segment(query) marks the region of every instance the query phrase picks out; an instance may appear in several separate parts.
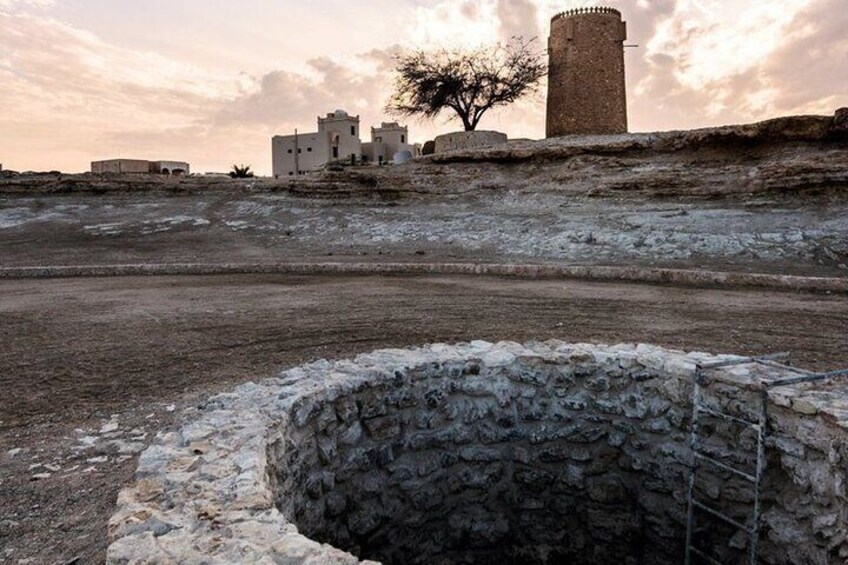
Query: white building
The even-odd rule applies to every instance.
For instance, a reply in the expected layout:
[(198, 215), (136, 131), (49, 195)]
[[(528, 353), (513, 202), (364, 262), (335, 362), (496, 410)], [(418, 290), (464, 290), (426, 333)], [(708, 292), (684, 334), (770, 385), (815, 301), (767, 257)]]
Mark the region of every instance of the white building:
[(360, 121), (359, 116), (349, 116), (344, 110), (337, 110), (324, 118), (318, 117), (318, 132), (272, 137), (272, 162), (273, 174), (275, 178), (300, 175), (317, 170), (327, 163), (334, 161), (351, 161), (360, 162), (362, 158), (362, 146), (359, 135)]
[(362, 150), (363, 154), (363, 162), (367, 162), (380, 164), (392, 162), (394, 155), (399, 152), (408, 151), (412, 156), (416, 156), (414, 146), (409, 143), (408, 127), (402, 126), (395, 122), (387, 123), (383, 122), (379, 128), (371, 127), (371, 142), (363, 144)]
[(190, 174), (190, 166), (188, 162), (174, 161), (154, 161), (131, 159), (112, 159), (108, 160), (95, 161), (91, 163), (91, 172), (95, 174), (115, 173), (120, 174), (160, 174), (178, 176), (185, 176)]
[(363, 144), (360, 140), (360, 116), (351, 116), (342, 110), (337, 110), (323, 118), (318, 117), (318, 132), (272, 137), (272, 168), (275, 179), (301, 175), (318, 170), (325, 165), (334, 161), (381, 164), (391, 162), (398, 151), (408, 151), (414, 156), (420, 156), (420, 149), (409, 143), (408, 128), (395, 123), (384, 123), (378, 128), (371, 128), (371, 142)]

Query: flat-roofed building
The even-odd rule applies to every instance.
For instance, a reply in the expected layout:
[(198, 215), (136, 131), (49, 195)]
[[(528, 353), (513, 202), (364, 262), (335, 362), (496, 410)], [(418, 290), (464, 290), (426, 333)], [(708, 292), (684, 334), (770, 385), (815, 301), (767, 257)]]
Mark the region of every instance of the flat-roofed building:
[(150, 172), (150, 162), (146, 160), (126, 159), (112, 159), (108, 160), (95, 161), (91, 163), (91, 172), (97, 174), (113, 173), (120, 174), (146, 174)]
[(384, 123), (378, 128), (371, 127), (371, 141), (366, 143), (360, 141), (360, 116), (351, 116), (342, 109), (318, 118), (318, 131), (293, 135), (277, 136), (272, 137), (272, 168), (275, 179), (302, 175), (319, 170), (327, 164), (334, 162), (375, 164), (391, 163), (398, 153), (410, 152), (407, 158), (420, 156), (420, 147), (409, 143), (408, 128), (395, 122)]
[(411, 156), (415, 156), (415, 147), (409, 143), (408, 127), (402, 126), (396, 122), (383, 122), (379, 128), (371, 127), (371, 142), (363, 144), (362, 150), (364, 162), (381, 164), (393, 161), (396, 153), (408, 151)]
[(177, 176), (184, 176), (190, 174), (190, 166), (188, 162), (172, 161), (155, 161), (150, 163), (150, 172), (157, 174), (167, 174)]
[(320, 169), (326, 164), (335, 161), (360, 162), (362, 158), (362, 145), (360, 139), (360, 116), (351, 116), (343, 110), (338, 110), (323, 117), (318, 117), (318, 132), (272, 137), (272, 169), (275, 178), (300, 175)]
[(121, 174), (161, 174), (181, 176), (190, 174), (190, 166), (188, 162), (174, 161), (154, 161), (131, 159), (112, 159), (108, 160), (95, 161), (91, 163), (91, 172), (95, 174), (104, 174), (108, 173)]

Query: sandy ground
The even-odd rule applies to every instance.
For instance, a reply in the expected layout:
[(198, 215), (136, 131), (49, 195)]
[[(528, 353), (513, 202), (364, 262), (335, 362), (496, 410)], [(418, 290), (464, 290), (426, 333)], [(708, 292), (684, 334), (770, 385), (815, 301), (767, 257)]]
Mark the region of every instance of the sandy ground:
[(476, 339), (523, 341), (554, 338), (576, 341), (642, 341), (670, 347), (732, 353), (757, 353), (792, 350), (798, 365), (821, 369), (847, 364), (841, 356), (848, 346), (848, 298), (841, 296), (738, 290), (710, 290), (572, 281), (535, 281), (481, 277), (314, 277), (232, 276), (0, 281), (0, 508), (0, 563), (98, 563), (104, 559), (107, 542), (106, 525), (120, 487), (131, 479), (138, 451), (159, 431), (190, 417), (208, 395), (309, 360), (344, 357), (382, 347)]

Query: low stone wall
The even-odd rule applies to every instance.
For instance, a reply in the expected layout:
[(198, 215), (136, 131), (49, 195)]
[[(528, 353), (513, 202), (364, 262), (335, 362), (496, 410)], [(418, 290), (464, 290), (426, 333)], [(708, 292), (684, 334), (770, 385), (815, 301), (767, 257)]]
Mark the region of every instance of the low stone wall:
[(503, 144), (508, 141), (507, 135), (499, 132), (491, 131), (473, 131), (469, 132), (458, 132), (437, 136), (435, 140), (434, 153), (437, 154), (453, 151), (466, 150), (493, 146)]
[[(349, 361), (312, 363), (210, 399), (200, 416), (177, 432), (163, 433), (141, 456), (135, 484), (123, 491), (110, 527), (109, 563), (186, 562), (226, 563), (355, 564), (366, 558), (389, 564), (681, 563), (685, 530), (692, 383), (697, 364), (731, 358), (629, 345), (573, 345), (555, 341), (527, 344), (478, 342), (375, 352)], [(843, 564), (848, 556), (846, 486), (848, 467), (848, 394), (821, 383), (771, 389), (767, 472), (763, 492), (762, 564)], [(754, 386), (759, 380), (795, 376), (789, 369), (748, 364), (717, 371), (706, 390), (711, 406), (754, 420), (759, 398)], [(750, 468), (755, 436), (726, 421), (708, 421), (703, 424), (707, 448), (719, 461)], [(743, 522), (752, 498), (751, 485), (723, 472), (704, 470), (698, 489), (706, 500)], [(735, 563), (745, 553), (746, 539), (700, 515), (696, 539), (722, 562)]]
[(372, 275), (476, 275), (527, 278), (567, 278), (606, 281), (621, 281), (706, 287), (746, 287), (769, 288), (798, 291), (848, 293), (848, 278), (824, 277), (808, 277), (774, 274), (632, 267), (619, 267), (548, 264), (422, 263), (292, 263), (226, 264), (176, 264), (98, 265), (15, 267), (0, 268), (0, 279), (33, 279), (97, 277), (156, 276), (189, 276), (251, 274), (367, 276)]

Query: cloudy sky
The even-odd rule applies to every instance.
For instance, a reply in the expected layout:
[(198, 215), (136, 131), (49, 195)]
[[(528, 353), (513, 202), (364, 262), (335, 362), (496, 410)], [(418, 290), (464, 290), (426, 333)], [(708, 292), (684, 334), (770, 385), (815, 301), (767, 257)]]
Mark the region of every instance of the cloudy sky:
[[(832, 113), (838, 106), (848, 106), (848, 0), (455, 0), (0, 0), (0, 164), (15, 170), (85, 171), (93, 159), (116, 157), (189, 160), (195, 171), (224, 171), (234, 162), (253, 164), (260, 173), (270, 172), (270, 138), (273, 134), (314, 129), (316, 115), (340, 108), (362, 116), (363, 128), (389, 118), (382, 112), (390, 89), (392, 56), (398, 49), (450, 45), (478, 45), (517, 35), (539, 38), (543, 50), (550, 17), (563, 9), (601, 4), (619, 7), (629, 22), (630, 42), (640, 46), (627, 52), (629, 103), (632, 132), (677, 129), (744, 122), (793, 113)], [(484, 118), (481, 128), (507, 131), (513, 138), (544, 136), (544, 93)], [(458, 126), (446, 120), (410, 123), (412, 140), (422, 141)]]

